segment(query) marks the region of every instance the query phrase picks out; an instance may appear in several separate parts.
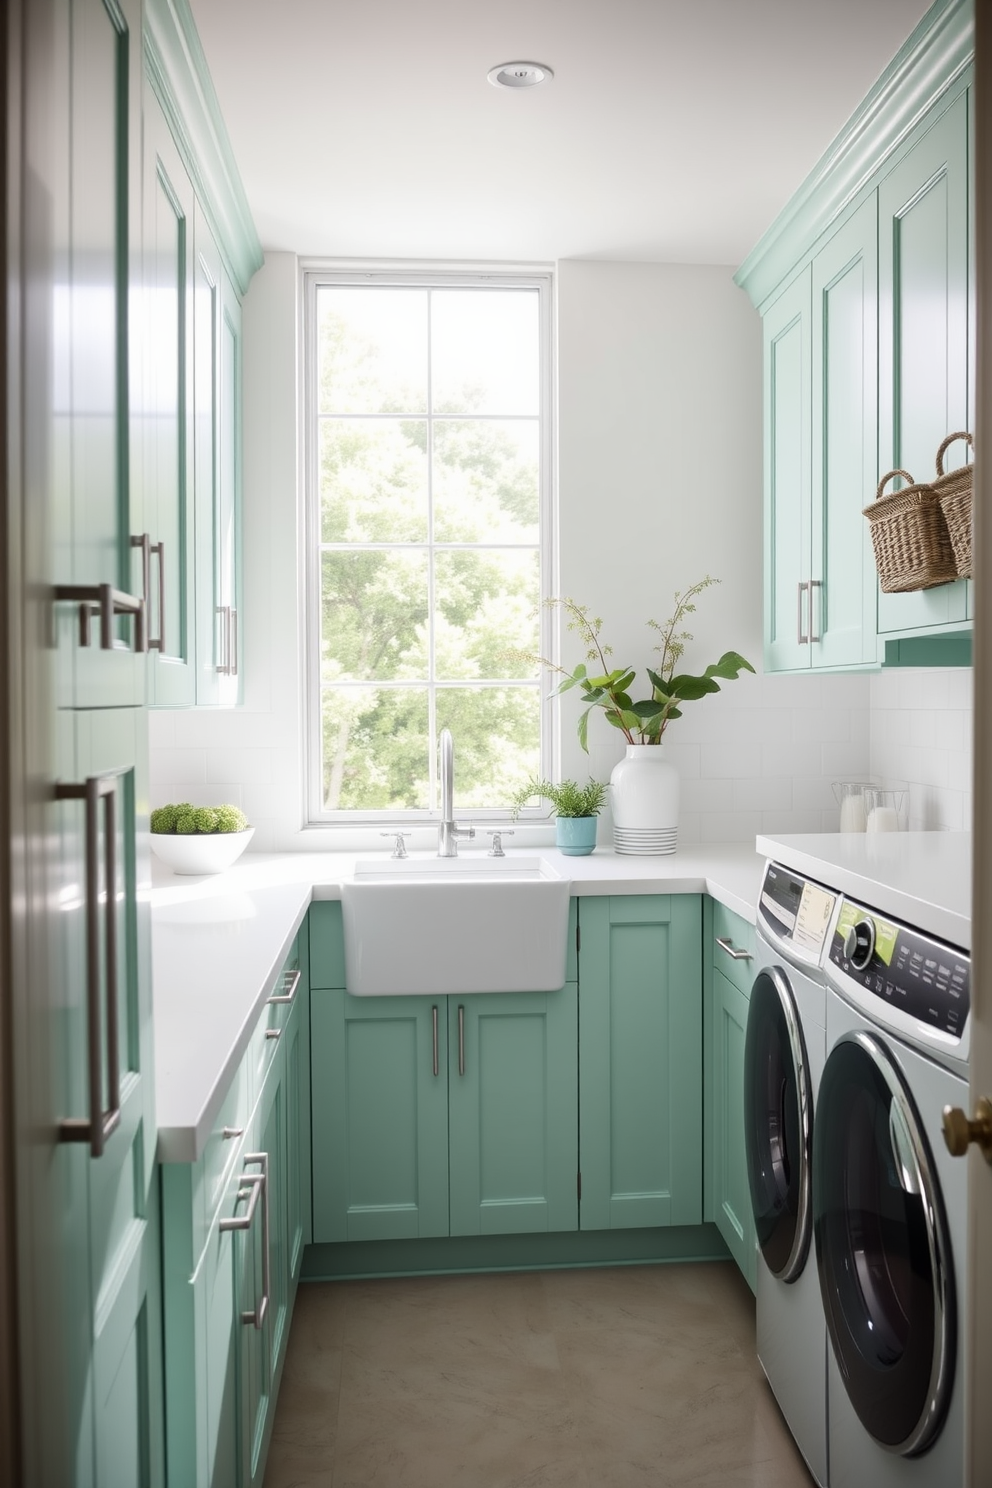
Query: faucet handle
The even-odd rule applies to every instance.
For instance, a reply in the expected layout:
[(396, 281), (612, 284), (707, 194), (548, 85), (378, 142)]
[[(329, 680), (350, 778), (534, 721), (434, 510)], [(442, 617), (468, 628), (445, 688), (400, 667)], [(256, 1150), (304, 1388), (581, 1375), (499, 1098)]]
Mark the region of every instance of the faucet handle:
[(391, 857), (398, 859), (403, 859), (408, 856), (404, 839), (410, 836), (411, 832), (398, 831), (396, 830), (380, 831), (380, 836), (394, 839), (394, 847)]
[(501, 857), (505, 856), (502, 845), (502, 837), (506, 835), (514, 835), (513, 829), (501, 829), (487, 829), (486, 835), (490, 836), (492, 840), (489, 856), (497, 857)]

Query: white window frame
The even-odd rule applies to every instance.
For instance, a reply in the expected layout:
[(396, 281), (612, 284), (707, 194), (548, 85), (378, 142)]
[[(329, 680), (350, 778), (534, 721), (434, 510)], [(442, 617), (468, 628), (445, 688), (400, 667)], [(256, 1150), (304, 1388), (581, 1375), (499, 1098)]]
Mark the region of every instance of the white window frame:
[[(318, 383), (317, 292), (322, 286), (463, 287), (534, 289), (538, 291), (540, 356), (539, 377), (539, 591), (541, 599), (538, 642), (541, 656), (558, 661), (558, 628), (546, 600), (557, 593), (558, 570), (555, 401), (555, 325), (554, 278), (551, 266), (417, 264), (409, 266), (341, 263), (317, 260), (301, 264), (302, 421), (304, 506), (302, 571), (305, 640), (304, 719), (304, 822), (309, 828), (426, 827), (440, 820), (440, 810), (344, 810), (329, 812), (323, 809), (320, 614), (321, 525), (319, 458), (319, 417), (315, 393)], [(555, 778), (559, 753), (558, 712), (546, 672), (539, 677), (541, 744), (539, 771), (540, 778)], [(512, 815), (508, 809), (464, 810), (459, 816), (474, 823), (505, 823)], [(547, 819), (547, 807), (537, 802), (521, 811), (520, 822), (538, 824)], [(495, 679), (486, 685), (497, 686), (520, 679)], [(456, 779), (458, 739), (455, 743)]]

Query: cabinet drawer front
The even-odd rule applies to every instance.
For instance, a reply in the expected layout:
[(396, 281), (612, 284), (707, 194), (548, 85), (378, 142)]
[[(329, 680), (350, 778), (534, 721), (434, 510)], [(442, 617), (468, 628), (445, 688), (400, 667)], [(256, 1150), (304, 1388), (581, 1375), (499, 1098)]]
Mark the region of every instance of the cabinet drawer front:
[(246, 1056), (246, 1062), (250, 1071), (250, 1099), (253, 1105), (258, 1101), (291, 1016), (296, 1006), (302, 984), (302, 975), (299, 953), (299, 937), (297, 937), (289, 956), (283, 966), (256, 1024)]
[(238, 1153), (251, 1109), (251, 1066), (247, 1056), (238, 1068), (216, 1118), (201, 1160), (197, 1165), (195, 1183), (201, 1187), (200, 1200), (194, 1199), (194, 1216), (200, 1216), (204, 1229), (196, 1244), (194, 1252), (197, 1256), (227, 1192), (233, 1162)]
[[(713, 940), (707, 954), (712, 964), (740, 991), (749, 997), (755, 973), (754, 968), (755, 934), (754, 927), (742, 918), (718, 902), (714, 901), (712, 918), (713, 930)], [(747, 959), (740, 955), (741, 951), (747, 953)]]

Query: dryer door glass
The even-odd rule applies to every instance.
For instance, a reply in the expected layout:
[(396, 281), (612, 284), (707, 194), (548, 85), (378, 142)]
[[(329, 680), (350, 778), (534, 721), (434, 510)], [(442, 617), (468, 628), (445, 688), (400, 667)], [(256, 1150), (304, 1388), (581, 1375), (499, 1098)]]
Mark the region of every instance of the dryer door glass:
[(819, 1091), (814, 1149), (815, 1190), (814, 1219), (817, 1263), (829, 1335), (852, 1404), (867, 1431), (884, 1447), (907, 1456), (923, 1451), (941, 1428), (951, 1390), (954, 1354), (954, 1290), (944, 1210), (928, 1147), (909, 1089), (883, 1044), (871, 1034), (858, 1032), (841, 1037), (827, 1060)]
[(810, 1161), (811, 1155), (812, 1093), (803, 1037), (794, 1000), (784, 971), (774, 967), (760, 973), (752, 987), (745, 1044), (745, 1139), (750, 1193), (758, 1240), (765, 1261), (774, 1275), (784, 1282), (794, 1281), (803, 1270), (809, 1250), (811, 1229)]

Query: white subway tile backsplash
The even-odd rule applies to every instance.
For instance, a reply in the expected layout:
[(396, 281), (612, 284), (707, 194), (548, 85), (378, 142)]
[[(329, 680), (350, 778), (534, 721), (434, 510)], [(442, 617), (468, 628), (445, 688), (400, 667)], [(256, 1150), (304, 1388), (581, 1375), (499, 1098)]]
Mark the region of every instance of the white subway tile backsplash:
[[(702, 743), (700, 764), (702, 777), (723, 778), (735, 778), (749, 776), (761, 775), (761, 745), (754, 743), (749, 744), (725, 743)], [(732, 728), (723, 734), (724, 738), (733, 733)]]
[(150, 764), (151, 782), (153, 789), (159, 781), (166, 779), (186, 785), (194, 785), (206, 781), (206, 767), (204, 751), (174, 748), (152, 748), (150, 752)]
[(734, 783), (733, 779), (693, 778), (687, 779), (683, 777), (680, 783), (680, 807), (694, 813), (713, 812), (730, 813), (734, 808)]
[(793, 782), (790, 778), (754, 777), (736, 779), (733, 783), (733, 804), (736, 811), (791, 811), (794, 803)]
[(885, 782), (905, 782), (909, 789), (908, 825), (911, 829), (956, 830), (971, 825), (972, 700), (973, 678), (970, 668), (914, 669), (873, 677), (871, 685), (871, 721), (870, 762), (872, 774)]
[(210, 748), (205, 751), (206, 777), (209, 782), (235, 778), (244, 783), (264, 783), (272, 780), (272, 750), (265, 748)]

